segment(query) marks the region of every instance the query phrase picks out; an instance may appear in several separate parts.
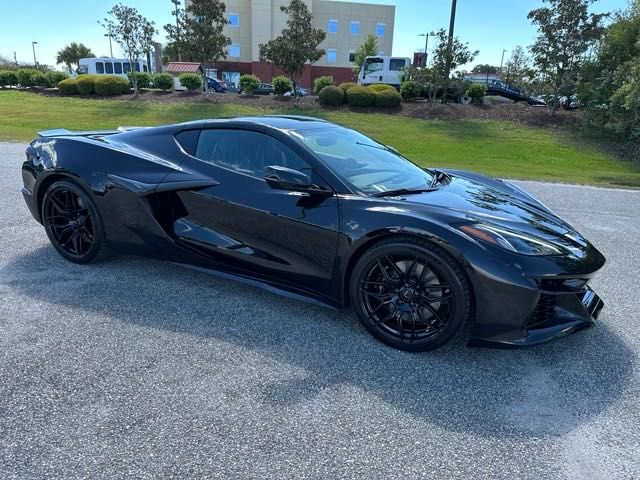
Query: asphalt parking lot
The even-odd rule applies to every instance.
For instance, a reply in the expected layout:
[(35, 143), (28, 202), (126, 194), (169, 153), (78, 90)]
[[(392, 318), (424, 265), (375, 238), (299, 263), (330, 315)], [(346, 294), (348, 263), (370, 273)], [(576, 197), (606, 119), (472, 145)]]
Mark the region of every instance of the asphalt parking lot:
[(430, 354), (408, 354), (385, 347), (368, 335), (350, 312), (327, 309), (275, 296), (264, 291), (160, 262), (121, 256), (100, 264), (79, 267), (64, 260), (49, 246), (43, 228), (30, 217), (19, 192), (23, 145), (0, 143), (0, 478), (158, 478), (162, 477), (257, 478), (429, 478), (640, 479), (640, 394), (639, 351), (640, 192), (526, 182), (521, 184), (568, 220), (608, 256), (608, 264), (591, 285), (607, 302), (597, 327), (529, 350), (467, 349), (463, 337)]

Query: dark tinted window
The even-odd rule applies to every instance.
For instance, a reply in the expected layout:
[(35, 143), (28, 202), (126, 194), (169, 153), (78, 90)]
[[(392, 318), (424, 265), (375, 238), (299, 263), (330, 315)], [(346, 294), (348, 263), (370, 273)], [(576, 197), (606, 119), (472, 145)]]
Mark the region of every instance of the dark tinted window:
[(195, 156), (198, 139), (201, 130), (188, 130), (179, 133), (175, 137), (178, 142), (185, 152), (191, 155)]
[(266, 167), (274, 165), (288, 167), (311, 175), (311, 167), (285, 145), (270, 136), (256, 132), (237, 130), (210, 129), (201, 131), (196, 150), (196, 157), (206, 162), (241, 173), (262, 178), (265, 172)]
[(113, 64), (110, 62), (105, 62), (105, 72), (108, 74), (113, 74)]
[(115, 62), (114, 65), (114, 73), (117, 74), (122, 74), (122, 64), (119, 62)]
[(134, 65), (135, 65), (135, 68), (136, 72), (140, 72), (140, 67), (139, 63), (136, 62)]
[(390, 63), (389, 70), (392, 71), (399, 71), (405, 68), (405, 60), (403, 59), (392, 59), (394, 58), (390, 59)]
[(99, 74), (104, 74), (104, 63), (102, 62), (96, 62), (96, 73)]
[(124, 73), (132, 72), (131, 71), (131, 67), (129, 62), (125, 62), (123, 63), (123, 67)]

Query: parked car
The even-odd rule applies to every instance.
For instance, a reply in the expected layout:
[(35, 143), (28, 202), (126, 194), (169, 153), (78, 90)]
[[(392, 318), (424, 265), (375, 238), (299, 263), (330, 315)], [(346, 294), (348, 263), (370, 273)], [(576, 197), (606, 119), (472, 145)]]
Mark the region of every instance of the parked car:
[[(33, 217), (42, 224), (55, 251), (71, 262), (88, 263), (112, 250), (155, 257), (313, 303), (353, 309), (361, 322), (375, 337), (401, 350), (422, 351), (440, 347), (455, 337), (467, 321), (471, 324), (471, 344), (515, 347), (542, 343), (593, 325), (604, 304), (587, 284), (605, 262), (604, 256), (569, 224), (514, 183), (463, 170), (422, 168), (389, 147), (350, 129), (314, 118), (291, 115), (202, 120), (158, 127), (79, 132), (64, 130), (44, 131), (28, 146), (22, 170), (23, 196)], [(38, 255), (48, 255), (51, 249), (41, 249)]]
[[(266, 83), (261, 83), (258, 88), (254, 90), (253, 94), (256, 95), (274, 95), (274, 89), (272, 84)], [(241, 88), (238, 92), (239, 94), (244, 93), (242, 89)]]
[(225, 93), (228, 91), (227, 84), (221, 80), (211, 77), (207, 77), (208, 88), (209, 90), (213, 90), (218, 93)]
[[(309, 94), (309, 90), (303, 87), (296, 87), (296, 89), (298, 96), (302, 97), (310, 95)], [(292, 96), (294, 95), (293, 88), (292, 90), (284, 94), (284, 96)]]
[(358, 84), (364, 86), (376, 84), (387, 84), (400, 89), (402, 77), (404, 70), (411, 65), (411, 59), (404, 57), (376, 56), (368, 56), (366, 59), (358, 77)]

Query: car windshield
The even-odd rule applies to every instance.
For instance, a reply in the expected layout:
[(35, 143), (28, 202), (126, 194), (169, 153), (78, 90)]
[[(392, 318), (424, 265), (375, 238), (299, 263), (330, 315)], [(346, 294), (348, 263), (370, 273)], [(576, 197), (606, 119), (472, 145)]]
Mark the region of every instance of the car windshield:
[(294, 138), (313, 151), (334, 173), (350, 186), (361, 192), (372, 195), (399, 190), (416, 190), (429, 188), (433, 181), (433, 175), (417, 166), (389, 148), (353, 130), (340, 127), (325, 127), (317, 129), (305, 129), (292, 132)]

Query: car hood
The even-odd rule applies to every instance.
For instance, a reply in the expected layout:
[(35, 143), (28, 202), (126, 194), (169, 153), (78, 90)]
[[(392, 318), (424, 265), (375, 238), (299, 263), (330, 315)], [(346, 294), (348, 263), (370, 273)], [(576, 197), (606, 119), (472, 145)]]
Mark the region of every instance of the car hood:
[(572, 250), (577, 247), (587, 247), (587, 242), (570, 225), (533, 197), (512, 184), (496, 179), (465, 171), (442, 169), (450, 176), (450, 180), (444, 182), (437, 190), (420, 194), (403, 196), (403, 203), (405, 208), (412, 204), (447, 212), (464, 221), (475, 221), (499, 226), (515, 231), (527, 233), (559, 243)]

